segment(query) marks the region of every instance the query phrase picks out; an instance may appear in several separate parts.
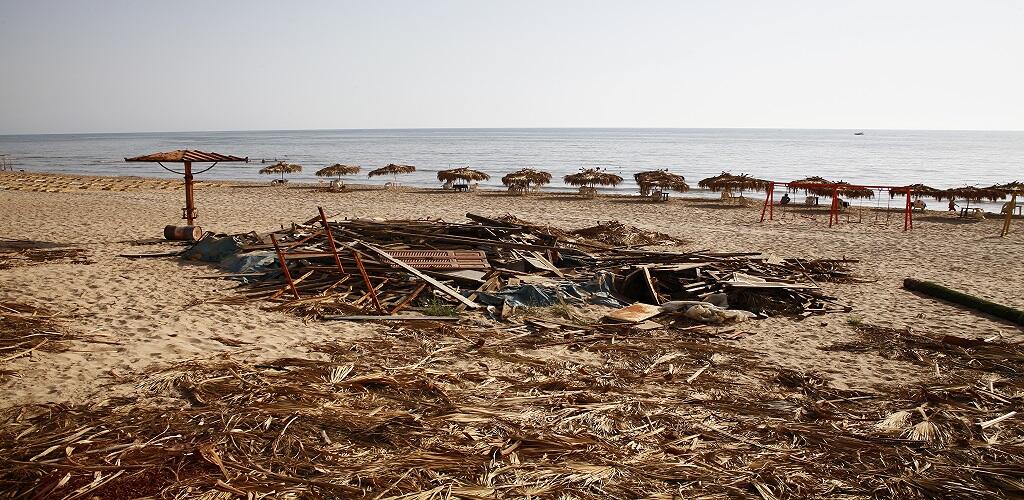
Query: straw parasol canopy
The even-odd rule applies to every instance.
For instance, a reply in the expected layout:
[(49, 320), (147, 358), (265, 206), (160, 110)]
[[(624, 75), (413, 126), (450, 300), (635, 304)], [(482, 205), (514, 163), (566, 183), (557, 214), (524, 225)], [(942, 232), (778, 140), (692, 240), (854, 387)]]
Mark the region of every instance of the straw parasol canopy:
[(469, 181), (485, 181), (490, 179), (490, 175), (486, 173), (466, 167), (444, 170), (438, 172), (437, 175), (438, 180), (442, 182)]
[(389, 164), (390, 165), (373, 170), (368, 173), (369, 178), (380, 176), (389, 175), (396, 176), (400, 174), (406, 174), (414, 172), (416, 170), (414, 166), (409, 165)]
[(805, 193), (809, 193), (818, 196), (831, 196), (832, 192), (831, 185), (836, 183), (819, 176), (813, 176), (798, 180), (789, 182), (787, 190), (794, 193), (802, 188)]
[(996, 189), (1004, 191), (1008, 194), (1015, 191), (1020, 192), (1024, 192), (1024, 182), (1018, 181), (1014, 181), (1005, 184), (995, 185), (989, 189)]
[(564, 176), (564, 182), (569, 185), (594, 187), (599, 186), (615, 186), (619, 184), (623, 181), (622, 177), (618, 175), (610, 173), (600, 168), (581, 168), (580, 172)]
[(698, 186), (712, 191), (730, 191), (735, 189), (741, 192), (745, 190), (766, 191), (770, 185), (770, 181), (754, 178), (746, 174), (735, 175), (723, 171), (720, 175), (703, 179), (699, 181)]
[(321, 177), (337, 177), (340, 179), (341, 176), (358, 174), (361, 170), (361, 167), (351, 165), (335, 164), (321, 169), (316, 172), (315, 175)]
[(550, 173), (529, 168), (524, 168), (506, 175), (502, 177), (501, 181), (504, 185), (509, 187), (509, 192), (517, 192), (524, 193), (530, 190), (531, 186), (535, 188), (550, 183), (552, 179), (552, 175)]
[(671, 173), (667, 170), (663, 170), (645, 171), (634, 174), (634, 178), (640, 188), (642, 193), (648, 193), (655, 188), (666, 189), (681, 192), (685, 192), (689, 190), (689, 186), (685, 181), (683, 176)]
[(909, 191), (912, 196), (916, 199), (925, 196), (938, 198), (943, 191), (923, 184), (915, 184), (898, 188), (894, 188), (890, 190), (890, 197), (894, 198), (898, 195), (904, 195)]
[(988, 200), (994, 202), (1006, 198), (1007, 194), (1005, 190), (990, 188), (985, 188), (973, 186), (963, 186), (942, 191), (935, 197), (940, 201), (945, 198), (958, 199), (977, 202), (984, 200)]
[(864, 187), (852, 185), (844, 181), (840, 181), (836, 183), (837, 189), (838, 187), (837, 194), (842, 197), (853, 199), (865, 199), (874, 197), (874, 190)]
[(275, 174), (280, 174), (283, 180), (285, 174), (300, 172), (302, 171), (302, 166), (297, 164), (290, 164), (283, 162), (279, 162), (263, 168), (259, 170), (259, 174), (266, 174), (270, 175)]

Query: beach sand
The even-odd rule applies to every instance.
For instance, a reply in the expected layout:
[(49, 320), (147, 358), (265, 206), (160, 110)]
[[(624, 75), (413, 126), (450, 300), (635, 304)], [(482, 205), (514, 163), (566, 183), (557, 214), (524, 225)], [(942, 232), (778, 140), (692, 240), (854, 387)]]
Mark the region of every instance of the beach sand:
[[(688, 242), (680, 250), (763, 252), (782, 257), (858, 259), (854, 272), (868, 282), (853, 284), (822, 284), (827, 292), (854, 307), (853, 313), (813, 316), (803, 320), (782, 317), (742, 324), (745, 335), (731, 343), (763, 354), (764, 362), (823, 375), (837, 386), (856, 388), (928, 380), (931, 370), (871, 353), (829, 352), (820, 348), (855, 338), (854, 322), (899, 328), (910, 327), (917, 333), (1024, 340), (1020, 327), (901, 289), (905, 277), (929, 280), (1012, 307), (1024, 307), (1024, 221), (1016, 220), (1009, 237), (998, 237), (1001, 220), (967, 221), (936, 211), (917, 216), (913, 232), (902, 232), (902, 213), (848, 212), (852, 222), (828, 229), (828, 212), (794, 208), (776, 212), (776, 221), (759, 224), (760, 202), (739, 206), (675, 195), (668, 203), (653, 204), (622, 196), (585, 199), (569, 195), (543, 193), (515, 198), (500, 192), (456, 193), (427, 190), (354, 189), (338, 193), (321, 192), (310, 186), (272, 187), (266, 184), (208, 183), (197, 186), (198, 221), (204, 229), (227, 233), (270, 230), (312, 217), (320, 205), (335, 218), (438, 218), (461, 222), (467, 212), (496, 216), (508, 213), (529, 221), (574, 229), (610, 219), (676, 236)], [(34, 352), (6, 362), (2, 406), (39, 402), (88, 402), (120, 394), (130, 394), (138, 375), (150, 369), (184, 361), (229, 356), (233, 359), (257, 360), (307, 355), (307, 344), (356, 337), (380, 326), (345, 322), (306, 323), (292, 315), (260, 309), (262, 304), (218, 304), (210, 301), (230, 293), (231, 281), (198, 278), (219, 274), (213, 267), (169, 258), (126, 259), (120, 253), (165, 251), (178, 248), (168, 243), (140, 245), (138, 241), (159, 238), (165, 224), (178, 224), (183, 201), (180, 186), (163, 180), (99, 178), (0, 173), (0, 238), (48, 241), (86, 249), (92, 264), (49, 262), (0, 270), (0, 300), (44, 307), (67, 318), (60, 324), (85, 338), (64, 352)]]

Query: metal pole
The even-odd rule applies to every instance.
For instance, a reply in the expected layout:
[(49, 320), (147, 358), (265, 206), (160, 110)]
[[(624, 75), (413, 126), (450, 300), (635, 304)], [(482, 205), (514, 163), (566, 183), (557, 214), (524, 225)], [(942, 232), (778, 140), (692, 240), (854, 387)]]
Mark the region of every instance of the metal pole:
[(909, 231), (912, 227), (912, 217), (913, 219), (911, 196), (911, 191), (908, 187), (906, 194), (905, 207), (904, 217), (905, 215), (905, 219), (904, 232)]
[(346, 274), (342, 265), (333, 236), (329, 226), (328, 220), (322, 207), (318, 207), (319, 212), (321, 219), (327, 238), (328, 244), (334, 258), (340, 274), (344, 276)]
[(289, 286), (293, 294), (296, 299), (300, 298), (299, 294), (289, 271), (285, 257), (278, 243), (274, 234), (271, 234), (271, 239), (277, 253), (282, 270)]
[(187, 224), (191, 226), (194, 222), (195, 216), (194, 195), (193, 190), (194, 178), (192, 172), (192, 164), (189, 160), (184, 162), (185, 180), (185, 206), (183, 212), (183, 219), (187, 219)]
[(379, 301), (374, 287), (366, 271), (359, 253), (356, 249), (351, 249), (351, 252), (357, 266), (370, 295), (371, 300), (379, 313), (384, 314), (385, 312)]

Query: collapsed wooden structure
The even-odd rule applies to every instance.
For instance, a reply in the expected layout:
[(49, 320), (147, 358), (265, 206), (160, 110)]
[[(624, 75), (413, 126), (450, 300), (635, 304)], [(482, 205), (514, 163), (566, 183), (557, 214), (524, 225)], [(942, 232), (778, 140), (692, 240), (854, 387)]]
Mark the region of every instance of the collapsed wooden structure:
[[(482, 308), (478, 295), (504, 293), (526, 285), (556, 290), (561, 286), (586, 287), (601, 282), (612, 303), (629, 304), (640, 302), (657, 306), (670, 301), (701, 300), (721, 293), (731, 304), (763, 316), (779, 314), (808, 314), (848, 309), (821, 291), (817, 282), (852, 279), (848, 267), (851, 261), (772, 259), (753, 253), (684, 252), (647, 249), (651, 244), (678, 243), (666, 235), (646, 232), (613, 222), (571, 232), (532, 224), (508, 216), (496, 219), (468, 213), (469, 223), (453, 223), (436, 220), (353, 220), (331, 221), (321, 207), (318, 216), (244, 245), (242, 253), (273, 250), (279, 267), (260, 273), (249, 273), (238, 291), (242, 293), (226, 301), (269, 299), (280, 303), (277, 307), (311, 317), (332, 317), (340, 315), (393, 315), (422, 303), (438, 303), (461, 310)], [(507, 304), (499, 304), (491, 315), (504, 317), (512, 312)]]

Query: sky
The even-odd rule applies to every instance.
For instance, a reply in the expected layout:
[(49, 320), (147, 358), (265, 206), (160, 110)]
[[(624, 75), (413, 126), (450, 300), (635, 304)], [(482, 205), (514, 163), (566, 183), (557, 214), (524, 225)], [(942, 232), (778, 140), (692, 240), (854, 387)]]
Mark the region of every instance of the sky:
[(461, 0), (279, 1), (0, 0), (0, 134), (375, 128), (646, 127), (1024, 130), (1024, 1), (865, 0), (687, 1)]

